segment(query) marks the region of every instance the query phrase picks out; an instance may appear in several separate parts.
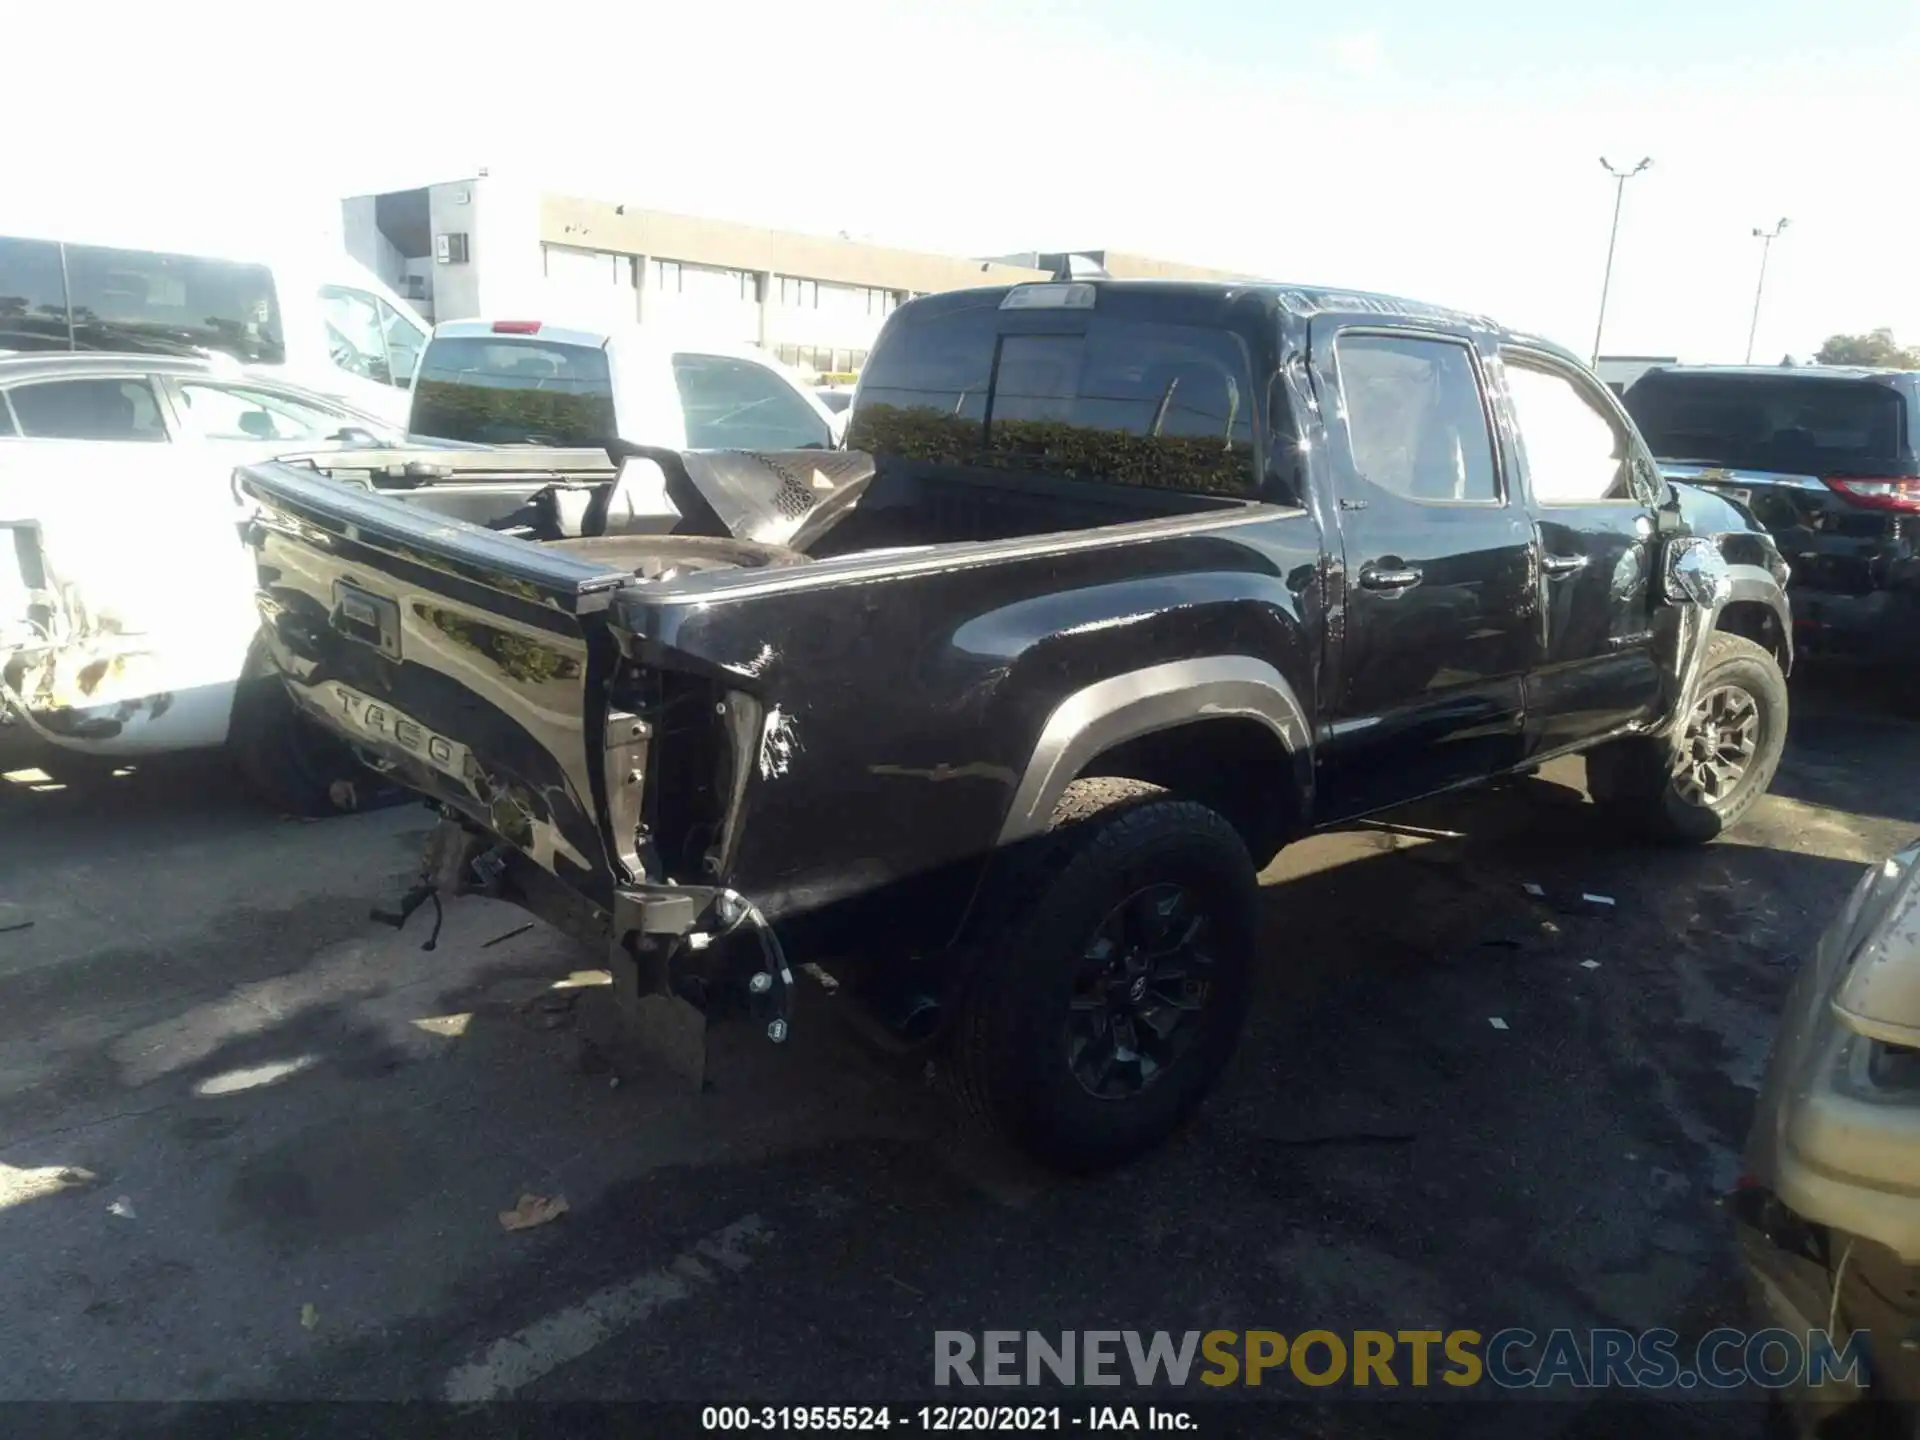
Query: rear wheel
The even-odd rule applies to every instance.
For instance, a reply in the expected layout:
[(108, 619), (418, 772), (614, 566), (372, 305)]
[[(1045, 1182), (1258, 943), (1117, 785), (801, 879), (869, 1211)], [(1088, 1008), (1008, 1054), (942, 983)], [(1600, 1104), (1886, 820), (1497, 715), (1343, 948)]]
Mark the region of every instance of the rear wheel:
[(1786, 684), (1774, 656), (1753, 641), (1726, 632), (1711, 635), (1695, 698), (1670, 747), (1641, 736), (1615, 742), (1592, 751), (1587, 760), (1589, 790), (1595, 802), (1649, 837), (1673, 843), (1707, 843), (1737, 823), (1772, 783), (1784, 749), (1790, 712)]
[(1034, 855), (1015, 858), (988, 908), (985, 940), (971, 956), (949, 1045), (948, 1080), (970, 1117), (1046, 1165), (1087, 1172), (1123, 1162), (1158, 1144), (1187, 1119), (1213, 1086), (1240, 1033), (1256, 936), (1257, 878), (1240, 836), (1216, 812), (1135, 780), (1093, 779), (1070, 786)]
[(261, 644), (255, 642), (237, 686), (227, 742), (237, 768), (255, 796), (284, 815), (314, 819), (358, 810), (374, 778), (348, 747), (298, 710)]

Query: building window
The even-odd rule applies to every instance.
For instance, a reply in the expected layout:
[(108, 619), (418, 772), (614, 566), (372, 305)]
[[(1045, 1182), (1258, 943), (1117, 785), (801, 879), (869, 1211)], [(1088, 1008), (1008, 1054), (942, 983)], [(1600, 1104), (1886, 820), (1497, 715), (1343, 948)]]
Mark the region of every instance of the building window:
[(779, 280), (780, 305), (791, 308), (810, 309), (818, 308), (820, 298), (818, 282), (782, 275)]
[(652, 273), (652, 289), (664, 293), (679, 293), (681, 289), (681, 267), (679, 262), (657, 260), (650, 262)]

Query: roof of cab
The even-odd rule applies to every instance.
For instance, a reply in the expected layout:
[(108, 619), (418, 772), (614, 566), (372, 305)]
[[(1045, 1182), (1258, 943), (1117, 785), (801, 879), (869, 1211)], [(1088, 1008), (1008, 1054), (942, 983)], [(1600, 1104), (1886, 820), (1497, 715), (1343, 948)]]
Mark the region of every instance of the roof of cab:
[(929, 302), (998, 303), (1013, 289), (1042, 285), (1083, 285), (1100, 292), (1108, 291), (1227, 300), (1244, 295), (1258, 295), (1287, 318), (1303, 322), (1322, 316), (1353, 317), (1426, 324), (1494, 337), (1550, 353), (1582, 366), (1586, 363), (1558, 343), (1501, 325), (1491, 318), (1403, 297), (1353, 289), (1274, 282), (1184, 280), (1080, 279), (1070, 282), (1022, 282), (1018, 285), (973, 288), (919, 298), (900, 309), (929, 306)]
[(1812, 364), (1803, 366), (1708, 364), (1693, 365), (1661, 365), (1648, 370), (1633, 383), (1636, 387), (1658, 377), (1686, 377), (1695, 376), (1736, 379), (1790, 379), (1820, 383), (1843, 382), (1866, 382), (1897, 385), (1904, 377), (1920, 386), (1920, 372), (1887, 367), (1851, 366)]
[(610, 329), (586, 329), (550, 323), (533, 318), (502, 316), (444, 321), (434, 327), (430, 339), (473, 338), (544, 341), (555, 344), (617, 350), (651, 350), (663, 355), (680, 350), (745, 359), (771, 366), (777, 362), (762, 348), (734, 340), (716, 337), (697, 327), (651, 322)]

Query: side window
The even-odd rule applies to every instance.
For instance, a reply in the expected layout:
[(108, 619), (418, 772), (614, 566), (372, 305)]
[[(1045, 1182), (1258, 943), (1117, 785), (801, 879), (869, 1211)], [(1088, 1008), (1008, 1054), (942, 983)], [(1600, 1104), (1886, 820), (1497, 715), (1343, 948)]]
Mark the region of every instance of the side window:
[(66, 286), (57, 242), (0, 237), (0, 350), (35, 351), (64, 351), (70, 348)]
[(64, 250), (77, 349), (184, 355), (212, 350), (249, 363), (283, 364), (285, 355), (273, 276), (265, 266), (146, 251), (67, 244)]
[(1541, 506), (1576, 505), (1607, 501), (1638, 502), (1631, 489), (1625, 434), (1571, 378), (1512, 356), (1505, 359), (1505, 372), (1533, 498)]
[(733, 357), (693, 353), (676, 353), (671, 360), (684, 414), (689, 449), (755, 449), (778, 450), (833, 448), (829, 424), (782, 378), (762, 365)]
[(381, 321), (379, 302), (373, 296), (357, 291), (328, 286), (321, 289), (320, 296), (330, 358), (336, 367), (348, 373), (383, 384), (394, 384)]
[(1342, 416), (1353, 467), (1367, 483), (1413, 502), (1496, 502), (1500, 499), (1492, 442), (1471, 350), (1463, 343), (1422, 337), (1349, 334), (1340, 336), (1335, 345)]
[(86, 378), (19, 384), (7, 392), (22, 435), (35, 438), (162, 442), (168, 439), (154, 393), (147, 381), (136, 379)]
[(183, 426), (197, 438), (216, 440), (299, 440), (322, 439), (338, 432), (351, 422), (338, 415), (281, 396), (250, 389), (198, 382), (183, 382), (178, 386)]
[(378, 305), (392, 383), (401, 388), (410, 388), (419, 356), (427, 341), (427, 333), (417, 322), (383, 301), (378, 301)]

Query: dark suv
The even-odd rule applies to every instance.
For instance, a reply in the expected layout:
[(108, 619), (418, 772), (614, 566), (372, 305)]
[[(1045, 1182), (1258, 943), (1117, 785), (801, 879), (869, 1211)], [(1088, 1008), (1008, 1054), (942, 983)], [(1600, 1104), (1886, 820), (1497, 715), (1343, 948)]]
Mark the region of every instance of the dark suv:
[(1805, 656), (1870, 664), (1891, 672), (1903, 702), (1920, 707), (1920, 454), (1920, 373), (1845, 367), (1665, 367), (1648, 372), (1626, 391), (1625, 403), (1668, 478), (1703, 485), (1747, 507), (1770, 530), (1793, 572), (1790, 590), (1798, 647)]

